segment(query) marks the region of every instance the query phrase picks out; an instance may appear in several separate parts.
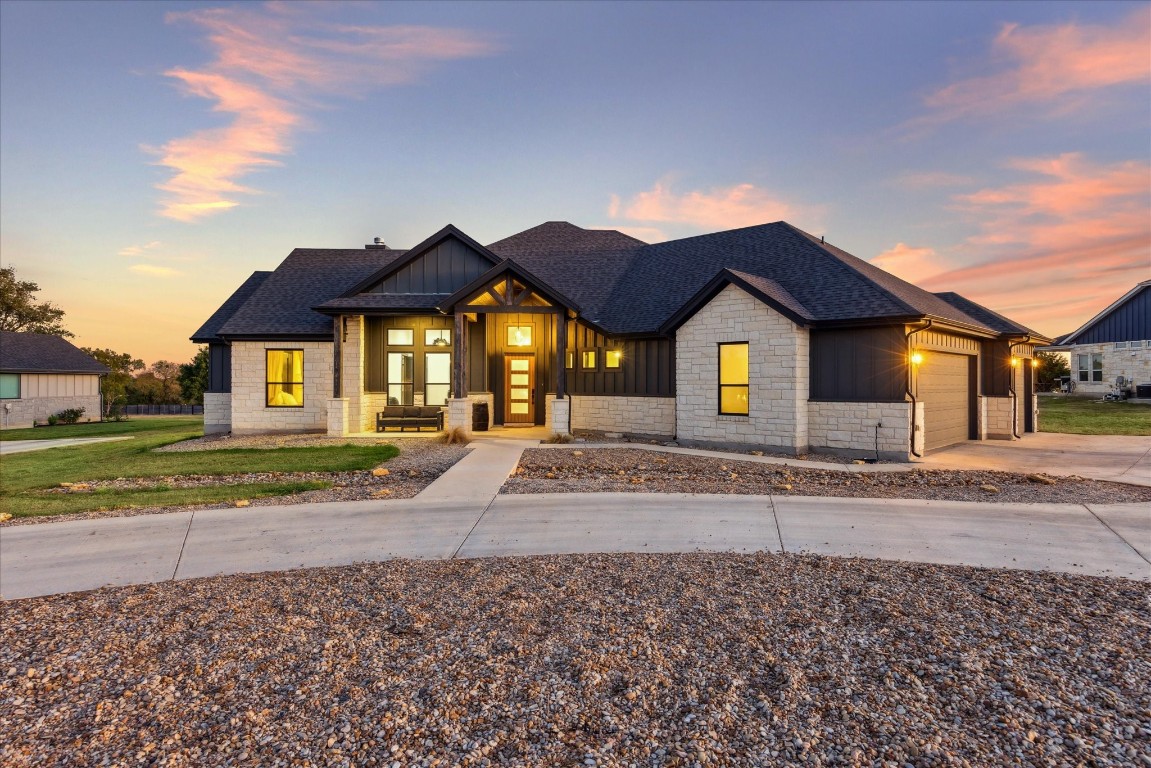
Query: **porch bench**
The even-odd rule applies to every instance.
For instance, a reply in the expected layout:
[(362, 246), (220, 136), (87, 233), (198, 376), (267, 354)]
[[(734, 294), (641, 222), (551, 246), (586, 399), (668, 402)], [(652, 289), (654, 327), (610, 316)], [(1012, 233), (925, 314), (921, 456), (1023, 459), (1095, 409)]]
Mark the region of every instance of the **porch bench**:
[(439, 406), (386, 406), (384, 410), (376, 413), (376, 432), (383, 432), (390, 427), (396, 427), (402, 431), (409, 427), (414, 427), (418, 431), (424, 427), (433, 427), (438, 431), (443, 431), (444, 414)]

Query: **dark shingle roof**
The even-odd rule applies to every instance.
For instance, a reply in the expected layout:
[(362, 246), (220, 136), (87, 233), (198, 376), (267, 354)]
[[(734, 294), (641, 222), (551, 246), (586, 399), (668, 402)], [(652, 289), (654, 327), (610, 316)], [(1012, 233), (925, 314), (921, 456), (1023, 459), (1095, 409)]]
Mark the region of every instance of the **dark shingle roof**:
[(316, 306), (316, 310), (337, 310), (346, 309), (359, 310), (382, 309), (435, 309), (448, 294), (402, 294), (365, 293), (350, 297), (343, 297), (332, 299)]
[(1030, 335), (1042, 340), (1046, 337), (959, 294), (952, 292), (941, 292), (934, 295), (991, 328), (1001, 333)]
[(330, 336), (332, 332), (332, 319), (311, 309), (339, 295), (377, 270), (403, 256), (406, 251), (386, 249), (314, 249), (296, 248), (216, 332), (226, 337), (293, 336)]
[(252, 274), (216, 311), (191, 337), (192, 342), (203, 344), (219, 340), (217, 334), (220, 328), (247, 300), (272, 272), (258, 271)]
[(107, 374), (109, 369), (61, 337), (43, 334), (0, 331), (0, 370), (8, 372), (25, 372)]

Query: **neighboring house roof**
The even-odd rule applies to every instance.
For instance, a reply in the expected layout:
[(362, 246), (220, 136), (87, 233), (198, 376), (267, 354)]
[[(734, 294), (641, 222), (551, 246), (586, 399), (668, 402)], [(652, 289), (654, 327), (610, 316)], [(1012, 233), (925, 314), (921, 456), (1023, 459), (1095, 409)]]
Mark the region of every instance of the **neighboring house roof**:
[(1117, 341), (1151, 340), (1151, 280), (1145, 280), (1138, 283), (1131, 289), (1075, 331), (1057, 339), (1052, 347), (1061, 347), (1084, 343), (1103, 343)]
[(1030, 336), (1040, 341), (1050, 341), (1047, 337), (959, 294), (952, 292), (943, 292), (933, 294), (975, 319), (1001, 333), (1008, 334)]
[(220, 328), (247, 300), (273, 272), (267, 271), (256, 271), (241, 285), (191, 337), (192, 341), (199, 344), (208, 343), (219, 341), (217, 334)]
[(239, 338), (280, 337), (315, 337), (330, 338), (332, 334), (332, 319), (315, 311), (313, 307), (340, 295), (346, 290), (404, 255), (404, 250), (367, 248), (355, 249), (321, 249), (297, 248), (256, 288), (252, 294), (217, 330), (218, 336)]
[(782, 221), (650, 245), (615, 230), (589, 230), (554, 220), (483, 247), (450, 225), (411, 251), (378, 249), (296, 249), (244, 299), (242, 286), (193, 338), (212, 331), (224, 338), (297, 337), (330, 338), (331, 318), (324, 316), (341, 312), (444, 309), (445, 295), (380, 291), (380, 282), (448, 239), (457, 238), (486, 259), (508, 260), (581, 313), (581, 318), (608, 334), (650, 336), (664, 331), (692, 300), (721, 282), (738, 284), (805, 325), (832, 325), (865, 322), (904, 322), (928, 317), (987, 335), (1029, 333), (1028, 329), (956, 294), (931, 294)]
[(105, 374), (110, 372), (108, 368), (63, 338), (45, 334), (0, 331), (0, 371), (30, 373)]

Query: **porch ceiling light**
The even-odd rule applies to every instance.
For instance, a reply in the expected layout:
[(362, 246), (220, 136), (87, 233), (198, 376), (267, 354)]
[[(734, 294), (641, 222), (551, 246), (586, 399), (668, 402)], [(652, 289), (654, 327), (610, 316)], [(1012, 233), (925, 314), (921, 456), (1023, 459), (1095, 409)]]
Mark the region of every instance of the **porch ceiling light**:
[(920, 365), (923, 361), (923, 357), (921, 353), (916, 351), (911, 354), (910, 360), (913, 365)]

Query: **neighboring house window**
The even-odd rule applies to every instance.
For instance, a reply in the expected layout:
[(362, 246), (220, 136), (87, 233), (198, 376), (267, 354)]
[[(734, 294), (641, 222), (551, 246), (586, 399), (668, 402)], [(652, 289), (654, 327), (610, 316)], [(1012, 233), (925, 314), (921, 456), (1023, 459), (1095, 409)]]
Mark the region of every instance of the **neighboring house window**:
[(16, 373), (4, 373), (0, 375), (0, 399), (20, 399), (20, 374)]
[(414, 329), (399, 329), (393, 328), (387, 330), (387, 344), (390, 346), (410, 346), (414, 344)]
[(304, 407), (303, 379), (303, 350), (268, 349), (266, 353), (266, 406), (271, 407)]
[(622, 350), (616, 349), (607, 349), (605, 352), (605, 370), (619, 370), (621, 367), (623, 356)]
[(1103, 357), (1102, 353), (1076, 354), (1077, 364), (1078, 381), (1083, 382), (1103, 382)]
[[(1128, 343), (1124, 341), (1119, 342), (1115, 342), (1113, 348), (1116, 350), (1125, 349), (1128, 347)], [(1135, 344), (1137, 347), (1137, 342)]]
[(413, 390), (414, 354), (410, 352), (389, 352), (387, 356), (387, 392), (389, 405), (413, 405)]
[(425, 405), (432, 406), (446, 405), (450, 393), (451, 367), (451, 353), (425, 353)]
[(719, 343), (719, 413), (727, 415), (749, 415), (749, 344), (745, 342)]
[(586, 370), (596, 370), (597, 366), (597, 354), (596, 350), (585, 350), (581, 352), (581, 369)]

